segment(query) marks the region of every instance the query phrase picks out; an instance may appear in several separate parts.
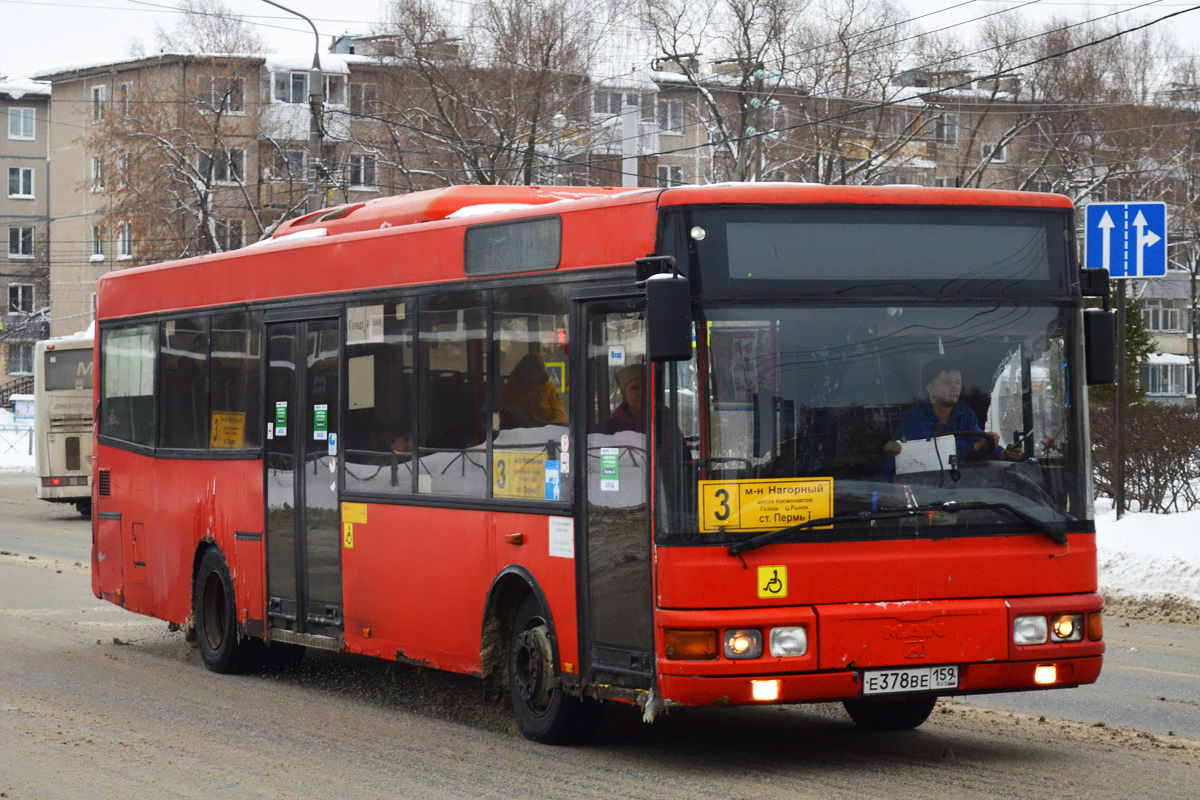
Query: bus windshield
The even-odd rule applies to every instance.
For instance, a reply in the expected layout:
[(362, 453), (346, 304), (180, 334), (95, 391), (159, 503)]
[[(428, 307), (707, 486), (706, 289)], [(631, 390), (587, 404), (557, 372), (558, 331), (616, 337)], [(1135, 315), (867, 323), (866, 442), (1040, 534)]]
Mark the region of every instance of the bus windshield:
[(728, 543), (816, 518), (952, 502), (997, 506), (924, 513), (900, 519), (864, 519), (795, 532), (794, 539), (804, 541), (1028, 532), (1021, 514), (1065, 531), (1083, 530), (1091, 516), (1083, 450), (1079, 390), (1068, 367), (1076, 361), (1076, 313), (1066, 305), (1017, 305), (992, 301), (959, 304), (739, 306), (712, 305), (698, 313), (694, 359), (665, 366), (657, 397), (660, 446), (658, 479), (663, 498), (658, 535), (663, 544)]

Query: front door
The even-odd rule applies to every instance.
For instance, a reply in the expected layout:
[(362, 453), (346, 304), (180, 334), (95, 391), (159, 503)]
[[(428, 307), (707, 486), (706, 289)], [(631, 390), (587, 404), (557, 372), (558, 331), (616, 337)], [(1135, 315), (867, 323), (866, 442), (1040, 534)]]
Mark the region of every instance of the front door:
[(586, 315), (587, 345), (586, 383), (586, 486), (583, 499), (586, 524), (586, 600), (591, 681), (647, 689), (653, 682), (653, 630), (647, 490), (649, 477), (649, 439), (646, 432), (648, 384), (644, 315), (625, 301), (588, 304)]
[(267, 324), (268, 354), (265, 421), (266, 541), (269, 627), (278, 639), (317, 644), (342, 638), (342, 584), (336, 462), (339, 424), (340, 324), (336, 318)]

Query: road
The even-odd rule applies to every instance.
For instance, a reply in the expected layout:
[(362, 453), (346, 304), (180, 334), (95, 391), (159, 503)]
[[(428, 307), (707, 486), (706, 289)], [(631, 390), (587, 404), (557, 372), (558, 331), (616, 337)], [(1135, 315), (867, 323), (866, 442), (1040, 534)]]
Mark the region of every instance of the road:
[(42, 799), (96, 797), (426, 798), (894, 798), (935, 795), (952, 798), (1195, 798), (1200, 784), (1197, 687), (1200, 665), (1195, 628), (1108, 620), (1111, 655), (1099, 685), (1080, 690), (945, 701), (921, 730), (903, 734), (861, 734), (836, 706), (699, 710), (672, 713), (646, 726), (630, 708), (610, 708), (595, 744), (569, 749), (538, 746), (519, 736), (503, 703), (485, 696), (478, 680), (373, 660), (316, 653), (292, 670), (237, 678), (205, 672), (194, 650), (164, 623), (134, 615), (92, 597), (87, 569), (90, 527), (71, 510), (35, 501), (28, 474), (0, 473), (0, 798)]

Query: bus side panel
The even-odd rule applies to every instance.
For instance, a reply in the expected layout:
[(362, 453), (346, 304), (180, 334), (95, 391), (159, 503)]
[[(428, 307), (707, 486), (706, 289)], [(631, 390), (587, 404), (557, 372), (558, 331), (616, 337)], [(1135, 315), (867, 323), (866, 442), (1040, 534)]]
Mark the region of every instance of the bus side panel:
[[(576, 578), (573, 542), (573, 520), (569, 517), (549, 517), (542, 515), (514, 514), (496, 514), (493, 534), (495, 559), (493, 575), (512, 565), (520, 565), (533, 575), (544, 595), (552, 618), (559, 651), (560, 665), (564, 672), (578, 672), (579, 659)], [(552, 521), (559, 530), (552, 539), (550, 531)], [(514, 534), (519, 534), (519, 545)]]
[[(260, 596), (263, 577), (260, 558), (249, 572), (238, 567), (234, 545), (234, 531), (262, 533), (263, 521), (261, 479), (261, 461), (201, 461), (155, 458), (101, 445), (100, 466), (110, 471), (111, 494), (99, 499), (98, 517), (105, 513), (120, 513), (124, 606), (136, 612), (183, 624), (191, 613), (192, 568), (198, 544), (207, 537), (221, 548), (237, 585), (257, 586)], [(256, 612), (261, 620), (261, 600)], [(239, 620), (244, 616), (239, 602)]]
[[(480, 628), (491, 571), (487, 534), (491, 512), (426, 507), (365, 504), (343, 504), (343, 542), (342, 553), (345, 642), (348, 651), (422, 663), (442, 669), (475, 674), (480, 673)], [(347, 505), (355, 509), (357, 517), (347, 512)]]
[[(661, 547), (657, 549), (657, 580), (660, 608), (690, 609), (873, 602), (1094, 593), (1097, 587), (1095, 534), (1070, 534), (1068, 547), (1060, 547), (1041, 535), (981, 538), (805, 544), (773, 544), (744, 554), (748, 570), (722, 547)], [(760, 597), (756, 567), (786, 566), (788, 585), (786, 596)]]

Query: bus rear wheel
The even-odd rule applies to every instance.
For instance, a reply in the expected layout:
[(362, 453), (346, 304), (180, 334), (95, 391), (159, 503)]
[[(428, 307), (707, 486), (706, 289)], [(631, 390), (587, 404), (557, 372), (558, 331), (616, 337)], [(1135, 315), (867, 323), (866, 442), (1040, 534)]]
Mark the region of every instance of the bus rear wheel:
[(512, 705), (518, 728), (526, 738), (545, 744), (572, 744), (590, 739), (598, 728), (603, 705), (595, 700), (568, 695), (555, 685), (557, 673), (547, 618), (535, 596), (529, 594), (521, 603), (514, 618), (509, 651), (509, 686)]
[(202, 663), (211, 671), (225, 674), (243, 671), (249, 654), (248, 643), (239, 645), (236, 621), (236, 602), (229, 570), (221, 551), (214, 547), (206, 551), (200, 563), (193, 592), (193, 616)]
[(76, 501), (75, 506), (79, 514), (84, 517), (91, 517), (92, 513), (92, 503), (90, 498), (89, 498)]
[(846, 711), (861, 729), (877, 731), (888, 731), (911, 730), (923, 724), (929, 717), (937, 701), (937, 697), (933, 695), (911, 695), (888, 698), (860, 698), (843, 702)]

